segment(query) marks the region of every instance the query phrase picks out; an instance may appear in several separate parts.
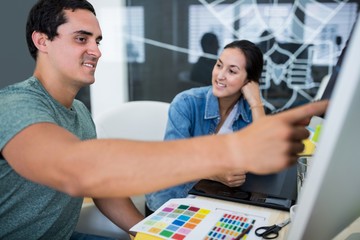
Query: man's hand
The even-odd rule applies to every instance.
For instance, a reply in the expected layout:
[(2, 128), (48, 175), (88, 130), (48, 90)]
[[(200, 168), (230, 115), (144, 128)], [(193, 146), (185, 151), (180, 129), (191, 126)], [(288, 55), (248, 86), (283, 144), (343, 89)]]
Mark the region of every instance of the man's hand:
[[(275, 115), (263, 117), (246, 128), (233, 134), (226, 135), (231, 139), (230, 147), (225, 150), (231, 152), (236, 155), (233, 159), (237, 159), (237, 163), (233, 163), (233, 171), (239, 171), (246, 170), (258, 174), (265, 174), (277, 172), (282, 170), (296, 162), (299, 153), (303, 151), (304, 147), (302, 141), (308, 137), (309, 133), (306, 127), (313, 115), (323, 115), (328, 105), (328, 101), (319, 101), (321, 102), (312, 103), (301, 106)], [(236, 165), (238, 168), (234, 169)]]

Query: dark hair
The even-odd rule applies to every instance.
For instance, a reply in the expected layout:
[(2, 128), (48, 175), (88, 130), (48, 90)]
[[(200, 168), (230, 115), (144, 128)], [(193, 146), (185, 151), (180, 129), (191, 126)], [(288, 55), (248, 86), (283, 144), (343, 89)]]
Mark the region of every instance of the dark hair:
[(74, 11), (77, 9), (82, 9), (91, 11), (95, 15), (96, 15), (95, 11), (93, 7), (88, 1), (84, 0), (39, 0), (32, 8), (29, 13), (26, 26), (26, 38), (29, 50), (32, 57), (36, 60), (37, 56), (37, 49), (32, 40), (32, 32), (37, 31), (46, 34), (51, 42), (58, 34), (57, 30), (59, 26), (67, 22), (64, 10), (70, 10)]
[(249, 80), (259, 82), (263, 68), (263, 55), (260, 49), (253, 43), (247, 40), (237, 40), (227, 44), (224, 48), (224, 49), (231, 48), (236, 48), (242, 51), (245, 56), (246, 62), (246, 67), (247, 77)]

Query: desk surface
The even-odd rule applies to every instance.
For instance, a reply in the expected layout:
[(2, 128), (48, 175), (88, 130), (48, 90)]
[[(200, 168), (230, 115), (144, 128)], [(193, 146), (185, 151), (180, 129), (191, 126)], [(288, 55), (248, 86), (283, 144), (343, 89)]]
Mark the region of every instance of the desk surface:
[[(232, 205), (238, 207), (243, 207), (247, 209), (250, 209), (258, 211), (265, 211), (270, 213), (269, 221), (269, 225), (282, 222), (289, 217), (289, 212), (285, 211), (256, 206), (252, 205), (245, 204), (232, 202), (216, 199), (211, 199), (211, 201), (217, 202), (223, 204)], [(345, 239), (353, 233), (360, 232), (360, 217), (349, 226), (336, 236), (333, 240), (341, 240)], [(276, 239), (281, 240), (286, 239), (287, 234), (290, 228), (291, 223), (286, 226), (279, 232), (279, 237)], [(143, 234), (139, 234), (134, 238), (130, 238), (137, 240), (152, 240), (159, 239)], [(198, 199), (204, 199), (209, 200), (209, 198), (198, 196), (195, 197)]]
[[(247, 209), (250, 209), (258, 211), (266, 211), (270, 213), (269, 222), (269, 224), (277, 223), (281, 222), (289, 217), (289, 212), (278, 210), (261, 207), (250, 205), (239, 203), (232, 202), (216, 199), (209, 198), (198, 196), (195, 197), (198, 199), (210, 200), (215, 203), (217, 202), (218, 203), (225, 204), (229, 206), (243, 207)], [(147, 240), (160, 239), (158, 238), (154, 238), (144, 234), (138, 234), (135, 238), (135, 240)], [(280, 231), (279, 236), (277, 239), (285, 239), (286, 234), (288, 229), (287, 225)]]

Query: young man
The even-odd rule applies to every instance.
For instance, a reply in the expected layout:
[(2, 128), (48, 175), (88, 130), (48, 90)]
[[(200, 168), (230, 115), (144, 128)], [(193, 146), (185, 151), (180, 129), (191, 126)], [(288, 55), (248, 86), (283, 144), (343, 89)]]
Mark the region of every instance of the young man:
[[(261, 119), (243, 130), (232, 134), (202, 137), (185, 140), (162, 142), (147, 142), (106, 139), (95, 140), (95, 128), (89, 113), (83, 104), (74, 99), (80, 89), (93, 83), (96, 66), (101, 54), (97, 47), (103, 35), (91, 4), (83, 0), (40, 0), (32, 9), (29, 15), (27, 26), (27, 39), (30, 52), (37, 62), (33, 76), (22, 82), (8, 87), (0, 91), (0, 223), (0, 239), (69, 239), (74, 231), (84, 195), (92, 198), (101, 211), (120, 227), (126, 230), (142, 218), (127, 197), (133, 195), (150, 192), (192, 180), (209, 177), (228, 172), (241, 170), (260, 174), (271, 173), (282, 170), (296, 161), (298, 153), (303, 150), (302, 139), (307, 138), (309, 134), (304, 125), (310, 116), (324, 113), (327, 103), (321, 102), (309, 105), (284, 113)], [(177, 169), (171, 169), (172, 164), (177, 164)]]

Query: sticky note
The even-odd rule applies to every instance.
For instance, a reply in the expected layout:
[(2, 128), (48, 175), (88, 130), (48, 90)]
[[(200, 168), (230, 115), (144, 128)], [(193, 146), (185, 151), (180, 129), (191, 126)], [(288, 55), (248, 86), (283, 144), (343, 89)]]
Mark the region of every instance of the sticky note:
[(305, 147), (303, 151), (299, 155), (303, 156), (306, 155), (313, 155), (315, 151), (316, 146), (310, 139), (307, 139), (303, 140), (303, 143)]

